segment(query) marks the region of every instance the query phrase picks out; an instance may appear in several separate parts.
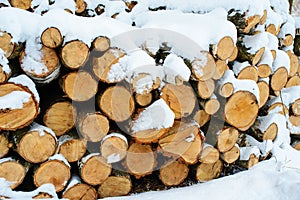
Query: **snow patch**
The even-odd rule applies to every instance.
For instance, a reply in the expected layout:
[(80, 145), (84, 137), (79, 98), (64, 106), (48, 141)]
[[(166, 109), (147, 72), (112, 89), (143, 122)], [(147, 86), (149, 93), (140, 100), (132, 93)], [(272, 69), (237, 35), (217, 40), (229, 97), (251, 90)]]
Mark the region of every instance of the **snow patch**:
[(56, 141), (57, 139), (55, 133), (49, 128), (45, 126), (39, 124), (35, 122), (34, 121), (31, 125), (29, 132), (36, 131), (38, 131), (40, 136), (41, 137), (45, 135), (45, 132), (51, 134)]
[(56, 154), (52, 156), (47, 160), (57, 160), (61, 161), (67, 166), (70, 168), (71, 168), (70, 164), (69, 163), (62, 154)]
[(258, 158), (259, 158), (260, 154), (261, 156), (259, 148), (256, 146), (252, 146), (250, 147), (240, 147), (240, 157), (239, 159), (243, 161), (248, 161), (251, 155), (253, 154)]
[(29, 102), (31, 96), (33, 96), (29, 93), (24, 91), (12, 91), (12, 92), (0, 97), (0, 110), (7, 110), (22, 109), (24, 104), (28, 102)]
[(3, 72), (8, 75), (9, 74), (11, 73), (11, 70), (8, 64), (9, 64), (9, 62), (7, 58), (6, 59), (4, 51), (0, 48), (0, 67), (1, 67)]
[(109, 155), (107, 158), (107, 163), (111, 164), (109, 163), (115, 163), (120, 161), (121, 159), (120, 158), (120, 154), (112, 153), (114, 154)]

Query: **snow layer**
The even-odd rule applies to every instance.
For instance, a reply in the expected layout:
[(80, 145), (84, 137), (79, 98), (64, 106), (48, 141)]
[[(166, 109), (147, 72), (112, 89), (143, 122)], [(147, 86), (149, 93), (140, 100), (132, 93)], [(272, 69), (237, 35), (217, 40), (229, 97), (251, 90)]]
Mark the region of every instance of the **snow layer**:
[(252, 54), (256, 54), (256, 52), (262, 48), (267, 46), (269, 41), (268, 36), (268, 34), (264, 32), (251, 36), (244, 36), (243, 41), (243, 45), (247, 48), (249, 48), (248, 52)]
[(7, 75), (11, 73), (11, 70), (8, 64), (9, 64), (9, 62), (7, 58), (6, 59), (4, 51), (0, 48), (0, 67), (1, 67), (3, 72), (7, 74)]
[(132, 129), (133, 133), (140, 131), (147, 130), (155, 129), (158, 130), (164, 128), (168, 128), (172, 126), (174, 122), (175, 116), (175, 115), (163, 99), (159, 99), (153, 103), (143, 111), (140, 114), (137, 119), (133, 122), (133, 126)]
[(233, 71), (236, 76), (238, 76), (241, 71), (247, 67), (251, 66), (251, 64), (247, 61), (240, 63), (242, 62), (234, 61), (232, 68)]
[(70, 168), (71, 168), (70, 164), (68, 162), (62, 154), (56, 154), (52, 156), (47, 160), (57, 160), (61, 161), (67, 166)]
[(268, 65), (271, 69), (274, 60), (271, 50), (270, 50), (267, 48), (266, 48), (263, 55), (262, 56), (260, 60), (257, 65), (259, 66), (260, 65)]
[(64, 191), (65, 192), (72, 187), (76, 185), (81, 183), (81, 180), (79, 176), (75, 175), (73, 176), (72, 176), (69, 182), (69, 183)]
[(276, 53), (276, 58), (273, 63), (272, 68), (272, 73), (273, 73), (278, 69), (282, 67), (286, 68), (286, 69), (289, 74), (290, 70), (290, 59), (288, 55), (285, 51), (281, 50), (277, 50)]
[(40, 136), (42, 136), (40, 137), (44, 136), (45, 132), (46, 132), (52, 135), (55, 140), (57, 140), (55, 133), (49, 128), (45, 126), (39, 124), (35, 122), (34, 121), (31, 125), (29, 132), (34, 131), (38, 131)]
[(251, 155), (254, 154), (258, 159), (261, 154), (259, 148), (256, 146), (252, 146), (250, 147), (240, 147), (240, 156), (239, 160), (246, 161), (248, 161)]
[(102, 139), (101, 143), (107, 139), (113, 137), (117, 137), (125, 141), (128, 146), (128, 142), (126, 138), (123, 134), (112, 132), (114, 133), (111, 133), (107, 135)]
[(31, 95), (30, 93), (23, 91), (14, 91), (12, 92), (0, 97), (0, 110), (7, 110), (22, 109), (24, 104), (28, 102), (29, 102)]

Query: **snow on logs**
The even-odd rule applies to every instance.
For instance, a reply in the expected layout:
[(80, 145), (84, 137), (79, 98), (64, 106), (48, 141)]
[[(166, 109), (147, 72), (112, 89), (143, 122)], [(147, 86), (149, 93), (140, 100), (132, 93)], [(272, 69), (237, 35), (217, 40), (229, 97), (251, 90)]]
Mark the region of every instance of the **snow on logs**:
[[(126, 195), (136, 190), (134, 181), (147, 181), (148, 177), (158, 176), (164, 186), (181, 186), (190, 176), (194, 181), (204, 182), (218, 177), (237, 165), (243, 168), (249, 168), (266, 158), (274, 146), (290, 142), (290, 135), (300, 134), (299, 87), (300, 83), (298, 57), (292, 52), (294, 22), (287, 13), (280, 12), (275, 1), (255, 1), (227, 2), (216, 0), (206, 2), (199, 0), (179, 5), (176, 1), (148, 2), (137, 1), (133, 3), (122, 1), (108, 1), (99, 7), (90, 1), (79, 0), (69, 5), (54, 3), (50, 5), (24, 5), (10, 0), (11, 6), (20, 7), (36, 14), (10, 8), (0, 9), (0, 16), (12, 16), (11, 21), (0, 20), (0, 159), (0, 176), (15, 183), (10, 188), (21, 186), (26, 173), (32, 173), (35, 186), (39, 187), (50, 182), (61, 197), (94, 199), (112, 196)], [(157, 41), (145, 41), (141, 38), (134, 38), (135, 51), (129, 51), (114, 40), (114, 36), (134, 29), (163, 27), (193, 40), (200, 49), (191, 56), (169, 38), (162, 37)], [(79, 18), (73, 15), (91, 16), (104, 15), (100, 17)], [(19, 173), (11, 174), (5, 173), (13, 167)], [(55, 198), (50, 191), (39, 194)], [(92, 109), (83, 110), (88, 103), (94, 104)], [(91, 153), (88, 148), (91, 143), (96, 148)], [(225, 122), (225, 127), (219, 127), (216, 122)], [(116, 171), (115, 166), (120, 167), (124, 172)], [(54, 8), (63, 8), (75, 14)], [(210, 137), (212, 127), (214, 140)], [(6, 159), (15, 154), (17, 158)], [(17, 68), (14, 60), (21, 64)], [(67, 20), (60, 21), (56, 16)], [(159, 173), (152, 173), (159, 168)], [(33, 165), (34, 170), (27, 169)], [(34, 82), (39, 86), (37, 91)], [(14, 28), (17, 23), (19, 30)]]

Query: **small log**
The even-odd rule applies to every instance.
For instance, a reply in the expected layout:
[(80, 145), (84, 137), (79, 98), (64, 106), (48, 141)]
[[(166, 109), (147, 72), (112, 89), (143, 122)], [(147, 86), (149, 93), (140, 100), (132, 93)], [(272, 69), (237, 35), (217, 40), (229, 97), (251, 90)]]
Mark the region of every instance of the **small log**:
[(62, 155), (58, 154), (52, 156), (49, 160), (43, 163), (38, 167), (34, 173), (34, 184), (38, 187), (46, 183), (50, 183), (54, 185), (56, 192), (59, 192), (63, 190), (66, 186), (71, 176), (70, 168), (71, 168), (67, 161), (66, 161)]
[(238, 159), (240, 155), (240, 151), (238, 145), (233, 146), (230, 150), (229, 150), (225, 152), (220, 154), (221, 159), (225, 162), (229, 164), (231, 164), (238, 160)]
[[(75, 101), (80, 101), (78, 102), (86, 101), (90, 99), (96, 95), (98, 88), (98, 84), (97, 82), (88, 72), (84, 71), (80, 71), (76, 72), (72, 72), (62, 77), (63, 83), (62, 88), (66, 95), (71, 99)], [(88, 90), (85, 88), (89, 88)]]
[(278, 30), (274, 24), (270, 24), (266, 27), (265, 31), (266, 29), (266, 32), (268, 32), (276, 36), (277, 36), (277, 35), (279, 31), (278, 32), (279, 27)]
[(205, 112), (205, 110), (201, 110), (201, 109), (197, 111), (196, 111), (193, 117), (193, 118), (200, 126), (201, 127), (205, 125), (211, 118), (210, 115)]
[(91, 154), (81, 159), (80, 163), (79, 164), (81, 178), (88, 184), (91, 185), (97, 185), (101, 184), (108, 178), (111, 173), (112, 168), (110, 164), (107, 163), (106, 159), (105, 159), (98, 154), (97, 153), (95, 154)]
[(216, 96), (213, 94), (210, 98), (210, 99), (203, 101), (199, 101), (199, 103), (206, 113), (210, 115), (214, 115), (218, 111), (220, 107), (220, 103)]
[(87, 3), (83, 0), (75, 0), (76, 6), (75, 14), (76, 12), (76, 14), (80, 14), (84, 12), (85, 11), (87, 7)]
[(202, 163), (211, 164), (216, 163), (219, 159), (220, 154), (218, 149), (215, 148), (211, 145), (205, 143), (203, 146), (203, 148), (200, 155), (199, 160)]
[(50, 27), (46, 29), (45, 29), (41, 35), (41, 41), (43, 45), (49, 48), (53, 48), (52, 49), (59, 47), (62, 44), (63, 40), (62, 34), (61, 33), (59, 29), (55, 27)]
[(218, 90), (217, 90), (219, 95), (221, 95), (221, 96), (226, 98), (230, 97), (233, 93), (234, 91), (234, 87), (232, 83), (230, 82), (224, 82), (224, 84), (222, 83), (218, 85)]
[(165, 152), (175, 155), (180, 156), (186, 163), (191, 164), (195, 164), (197, 161), (202, 149), (202, 145), (204, 138), (200, 132), (199, 128), (197, 124), (193, 123), (180, 122), (176, 121), (173, 126), (169, 130), (166, 136), (159, 140), (159, 145), (161, 149)]
[(20, 185), (23, 181), (28, 170), (28, 166), (24, 165), (12, 158), (2, 158), (4, 159), (0, 159), (0, 178), (4, 178), (7, 181), (13, 184), (10, 185), (11, 190), (12, 189), (14, 189)]
[(109, 121), (106, 116), (103, 115), (99, 112), (95, 112), (93, 113), (88, 113), (84, 116), (82, 120), (79, 120), (79, 129), (82, 136), (87, 140), (93, 142), (98, 142), (102, 140), (107, 134), (110, 128)]
[(128, 143), (126, 137), (119, 133), (110, 133), (110, 134), (104, 137), (101, 142), (100, 151), (101, 155), (107, 160), (107, 163), (114, 163), (118, 162), (122, 160), (126, 157), (128, 147)]
[(119, 80), (110, 80), (108, 76), (109, 72), (110, 72), (111, 68), (114, 64), (118, 63), (119, 59), (120, 59), (126, 55), (121, 51), (122, 50), (116, 48), (112, 48), (112, 49), (107, 50), (102, 56), (93, 58), (92, 65), (94, 74), (95, 74), (100, 81), (107, 83), (112, 83), (119, 82)]
[(152, 173), (156, 165), (156, 160), (155, 155), (152, 150), (151, 146), (143, 144), (142, 144), (135, 143), (131, 144), (128, 150), (125, 162), (126, 166), (129, 171), (129, 173), (133, 175), (138, 179)]
[(0, 130), (14, 130), (19, 129), (25, 127), (31, 123), (37, 117), (39, 104), (34, 96), (30, 90), (26, 87), (18, 84), (10, 83), (6, 83), (4, 84), (0, 84), (0, 100), (1, 104), (0, 105)]
[(162, 92), (161, 98), (164, 99), (174, 113), (176, 119), (179, 119), (184, 117), (188, 117), (193, 111), (195, 107), (196, 99), (196, 97), (193, 90), (190, 86), (186, 85), (182, 85), (178, 86), (171, 84), (166, 84), (163, 88), (161, 92)]
[(153, 97), (152, 93), (140, 94), (136, 93), (135, 96), (135, 100), (137, 104), (144, 107), (149, 105), (152, 101)]
[(15, 48), (15, 44), (11, 42), (12, 38), (12, 37), (9, 33), (1, 31), (0, 32), (0, 49), (2, 49), (6, 58), (8, 58), (12, 55)]
[(77, 139), (76, 137), (68, 135), (64, 135), (60, 137), (58, 141), (59, 142), (59, 146), (58, 150), (59, 154), (62, 154), (68, 162), (75, 162), (81, 159), (84, 155), (86, 153), (87, 147), (86, 141), (85, 141), (82, 139)]
[(62, 47), (61, 54), (61, 59), (64, 65), (69, 68), (75, 70), (73, 69), (78, 69), (85, 64), (89, 56), (89, 48), (86, 44), (81, 41), (78, 40), (74, 40), (67, 43)]
[(129, 119), (132, 115), (135, 109), (135, 104), (134, 99), (132, 95), (125, 87), (119, 86), (112, 86), (105, 90), (98, 102), (98, 104), (101, 109), (106, 116), (110, 119), (117, 122), (121, 122), (126, 120)]
[(299, 59), (298, 58), (293, 52), (289, 51), (287, 51), (287, 53), (290, 59), (290, 68), (289, 77), (293, 77), (293, 76), (297, 75), (299, 63)]
[(236, 128), (232, 127), (227, 127), (225, 128), (224, 128), (217, 133), (217, 146), (218, 150), (222, 153), (230, 150), (234, 146), (237, 141), (239, 137), (239, 132)]
[(287, 88), (295, 86), (299, 86), (300, 84), (300, 77), (297, 75), (290, 77), (287, 82), (285, 86), (285, 88)]
[(300, 99), (295, 100), (292, 104), (291, 107), (291, 109), (292, 111), (295, 116), (300, 116)]
[(277, 69), (273, 74), (271, 77), (270, 83), (270, 87), (275, 91), (279, 91), (286, 85), (288, 77), (288, 72), (286, 68), (284, 67), (280, 67), (282, 68)]
[(9, 137), (9, 132), (4, 132), (0, 133), (0, 158), (2, 158), (7, 155), (10, 149), (13, 145), (13, 144), (9, 142), (8, 135)]
[(223, 164), (222, 161), (218, 160), (217, 162), (211, 164), (203, 163), (199, 164), (196, 171), (196, 180), (200, 182), (205, 182), (219, 177), (221, 174), (223, 168)]
[(265, 105), (269, 98), (270, 93), (269, 84), (265, 81), (263, 80), (259, 80), (257, 84), (259, 89), (259, 98), (260, 96), (259, 103), (259, 108), (261, 108)]
[(111, 197), (122, 196), (128, 195), (129, 193), (132, 189), (132, 184), (130, 178), (123, 176), (110, 176), (100, 185), (98, 189), (98, 193), (101, 198)]
[(209, 52), (205, 51), (201, 51), (200, 53), (200, 57), (194, 59), (191, 64), (192, 66), (192, 72), (196, 79), (200, 81), (204, 81), (210, 79), (214, 76), (216, 69), (217, 68), (216, 63), (213, 57)]
[(233, 69), (237, 78), (237, 79), (244, 80), (252, 80), (256, 82), (257, 82), (258, 78), (258, 72), (256, 67), (252, 66), (247, 62), (243, 63), (234, 62)]
[(226, 122), (242, 131), (244, 131), (248, 129), (254, 122), (258, 114), (258, 110), (259, 106), (258, 106), (256, 98), (253, 94), (248, 91), (238, 91), (231, 96), (225, 104), (224, 113)]
[(222, 38), (221, 38), (217, 45), (213, 45), (212, 49), (213, 55), (217, 58), (221, 60), (225, 60), (229, 58), (233, 53), (235, 48), (235, 45), (233, 40), (230, 36), (226, 36)]
[(62, 198), (67, 199), (74, 199), (91, 200), (96, 200), (98, 196), (97, 192), (93, 187), (80, 181), (79, 177), (75, 176), (73, 176), (70, 181), (70, 182), (63, 193)]
[(44, 126), (40, 125), (34, 122), (28, 132), (22, 133), (16, 133), (14, 136), (17, 148), (17, 152), (27, 161), (31, 163), (40, 163), (45, 161), (51, 156), (55, 153), (57, 146), (57, 140), (54, 132), (50, 129)]
[(104, 36), (98, 36), (100, 37), (96, 37), (92, 43), (93, 50), (103, 52), (107, 51), (110, 47), (110, 39), (108, 37)]
[[(215, 73), (212, 78), (212, 79), (217, 80), (219, 80), (224, 75), (225, 71), (229, 69), (229, 68), (226, 61), (221, 60), (217, 60), (216, 63), (216, 68)], [(237, 52), (236, 55), (237, 57)]]
[(283, 115), (285, 115), (289, 113), (289, 109), (282, 103), (281, 102), (277, 102), (272, 104), (271, 104), (268, 109), (268, 113), (270, 114), (271, 113), (279, 113)]
[(300, 126), (300, 117), (298, 116), (291, 115), (290, 117), (289, 115), (289, 121), (292, 125), (296, 127)]
[(264, 10), (263, 16), (261, 18), (259, 24), (261, 25), (265, 24), (266, 20), (268, 15), (267, 10)]
[(215, 89), (215, 83), (213, 79), (209, 79), (205, 81), (198, 81), (197, 87), (198, 95), (203, 99), (207, 99), (211, 97)]
[(176, 161), (169, 162), (164, 165), (159, 171), (159, 177), (163, 184), (167, 186), (175, 186), (180, 184), (187, 178), (189, 171), (188, 165), (185, 163), (179, 160), (174, 160)]
[(41, 50), (42, 54), (42, 57), (40, 61), (35, 61), (38, 66), (32, 66), (32, 62), (30, 60), (35, 58), (31, 58), (32, 54), (31, 56), (30, 51), (28, 54), (25, 47), (25, 51), (22, 51), (19, 58), (19, 61), (21, 65), (22, 70), (29, 76), (38, 83), (48, 83), (58, 77), (60, 70), (61, 64), (60, 66), (59, 58), (54, 49), (49, 48), (45, 46), (42, 46)]
[(47, 109), (43, 118), (43, 120), (44, 124), (55, 132), (56, 136), (60, 136), (64, 134), (73, 128), (75, 124), (77, 114), (75, 109), (72, 104), (68, 101), (61, 101), (53, 104)]
[(31, 4), (32, 0), (21, 0), (23, 1), (15, 0), (9, 0), (9, 2), (11, 5), (13, 7), (21, 9), (28, 10), (30, 7), (31, 9)]

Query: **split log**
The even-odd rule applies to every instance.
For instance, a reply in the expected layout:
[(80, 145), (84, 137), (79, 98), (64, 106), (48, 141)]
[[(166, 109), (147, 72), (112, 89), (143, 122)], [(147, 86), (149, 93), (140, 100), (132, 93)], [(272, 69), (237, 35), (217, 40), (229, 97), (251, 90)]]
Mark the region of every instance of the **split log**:
[[(225, 71), (229, 69), (229, 68), (226, 61), (222, 60), (217, 60), (216, 63), (216, 69), (214, 74), (212, 78), (212, 79), (217, 80), (221, 78), (222, 78), (223, 74), (224, 76)], [(237, 57), (237, 52), (236, 55)]]
[(13, 145), (13, 144), (9, 142), (8, 135), (9, 137), (9, 132), (4, 132), (0, 133), (0, 158), (2, 158), (7, 155), (10, 149)]
[(97, 185), (101, 184), (108, 178), (111, 173), (112, 168), (110, 164), (107, 163), (106, 159), (105, 159), (99, 155), (101, 154), (94, 153), (96, 154), (91, 154), (81, 159), (79, 166), (81, 178), (88, 184), (91, 185)]
[(229, 164), (231, 164), (238, 160), (238, 159), (240, 155), (240, 151), (238, 145), (233, 146), (230, 150), (229, 150), (225, 152), (220, 154), (220, 158), (225, 162)]
[(174, 155), (180, 156), (186, 163), (191, 164), (195, 164), (197, 161), (202, 149), (202, 145), (204, 138), (197, 124), (193, 123), (180, 122), (176, 121), (173, 126), (169, 130), (166, 136), (159, 140), (158, 144), (163, 151)]
[(207, 99), (211, 97), (215, 89), (215, 83), (213, 79), (209, 79), (205, 81), (199, 81), (197, 85), (197, 87), (198, 95), (203, 99)]
[(107, 163), (114, 163), (118, 162), (122, 160), (126, 157), (128, 147), (128, 143), (126, 137), (119, 133), (110, 133), (110, 134), (104, 137), (101, 142), (100, 148), (100, 152), (101, 156), (105, 158), (107, 161)]
[(153, 97), (152, 93), (140, 94), (136, 93), (135, 96), (135, 100), (137, 104), (144, 107), (149, 105), (152, 101)]
[(68, 101), (61, 101), (53, 104), (47, 109), (43, 118), (43, 120), (44, 124), (55, 132), (56, 136), (60, 136), (64, 134), (73, 128), (75, 124), (76, 118), (76, 111), (72, 104)]
[(22, 70), (29, 76), (33, 79), (35, 80), (35, 82), (43, 84), (51, 82), (53, 80), (58, 77), (60, 70), (61, 65), (60, 64), (59, 58), (54, 49), (49, 48), (45, 46), (42, 46), (40, 52), (41, 50), (42, 54), (41, 60), (37, 61), (35, 61), (34, 65), (31, 60), (35, 60), (35, 55), (31, 55), (30, 52), (27, 52), (25, 47), (25, 51), (22, 51), (19, 58), (19, 61), (21, 65)]
[(211, 164), (203, 163), (199, 164), (196, 171), (196, 180), (200, 182), (205, 182), (219, 177), (221, 174), (223, 168), (223, 164), (222, 161), (218, 160), (217, 162)]
[(120, 59), (126, 55), (121, 51), (122, 50), (116, 48), (112, 48), (112, 49), (107, 50), (102, 56), (93, 58), (92, 65), (94, 74), (97, 76), (100, 81), (107, 83), (112, 83), (119, 82), (119, 80), (111, 80), (108, 76), (109, 73), (113, 65), (119, 62)]
[(69, 98), (75, 101), (80, 101), (78, 102), (86, 101), (90, 99), (96, 95), (98, 88), (98, 84), (97, 82), (88, 72), (84, 71), (80, 71), (76, 72), (72, 72), (64, 76), (63, 76), (62, 80), (63, 82), (62, 86), (63, 90)]
[(124, 87), (120, 86), (112, 86), (105, 90), (98, 101), (98, 104), (101, 109), (106, 116), (110, 119), (117, 122), (122, 122), (129, 119), (132, 115), (135, 109), (135, 104), (134, 99), (130, 92)]
[(225, 127), (217, 133), (217, 146), (218, 150), (222, 153), (228, 151), (233, 148), (233, 147), (237, 141), (239, 136), (239, 133), (237, 129), (232, 127)]
[(109, 130), (110, 127), (108, 119), (103, 115), (99, 112), (94, 112), (96, 113), (88, 113), (84, 116), (82, 120), (78, 120), (79, 122), (79, 129), (82, 136), (87, 140), (93, 142), (98, 142), (102, 140), (107, 134)]
[(87, 60), (89, 56), (89, 48), (86, 44), (81, 41), (75, 40), (68, 42), (62, 47), (61, 54), (61, 59), (64, 65), (69, 68), (75, 70), (73, 69), (78, 69), (84, 65)]
[(233, 53), (235, 48), (235, 45), (233, 40), (230, 36), (226, 36), (222, 38), (221, 38), (217, 45), (213, 45), (212, 48), (212, 52), (215, 57), (221, 60), (225, 60), (229, 58)]
[(103, 52), (107, 51), (110, 47), (110, 39), (108, 37), (102, 36), (98, 36), (100, 37), (96, 37), (92, 43), (93, 50)]
[(269, 98), (270, 92), (269, 84), (268, 83), (269, 81), (262, 79), (260, 80), (259, 80), (257, 84), (259, 89), (259, 98), (260, 96), (259, 103), (259, 108), (261, 108), (265, 105)]
[(285, 86), (285, 88), (287, 88), (295, 86), (300, 86), (300, 77), (297, 75), (290, 77), (287, 82)]
[(62, 43), (63, 42), (63, 38), (61, 33), (59, 29), (55, 27), (50, 27), (46, 29), (45, 29), (41, 35), (41, 43), (45, 46), (49, 48), (55, 48), (59, 47)]
[(200, 155), (199, 160), (202, 163), (211, 164), (216, 163), (219, 159), (219, 154), (220, 156), (219, 150), (215, 148), (211, 145), (205, 143), (203, 146), (203, 148)]
[(63, 193), (62, 198), (67, 199), (73, 199), (92, 200), (96, 200), (98, 196), (97, 192), (93, 187), (88, 185), (89, 184), (81, 183), (79, 176), (73, 176), (70, 180), (70, 182)]
[(143, 177), (152, 173), (156, 165), (156, 161), (155, 154), (154, 154), (150, 145), (134, 143), (132, 144), (131, 144), (128, 150), (125, 162), (125, 164), (130, 174), (134, 175), (137, 179)]
[(59, 154), (57, 154), (49, 158), (49, 160), (43, 163), (38, 167), (34, 173), (34, 184), (38, 187), (46, 183), (50, 183), (54, 185), (56, 192), (59, 192), (63, 190), (66, 186), (71, 176), (70, 168), (72, 168), (70, 166), (63, 156)]
[(174, 113), (176, 119), (179, 119), (184, 117), (188, 117), (193, 111), (195, 107), (196, 101), (196, 97), (193, 90), (191, 86), (185, 85), (181, 85), (177, 86), (172, 84), (166, 84), (163, 88), (161, 92), (162, 93), (161, 98), (164, 99)]
[(50, 129), (44, 126), (40, 125), (36, 123), (33, 123), (29, 130), (29, 131), (22, 133), (21, 131), (20, 133), (16, 132), (14, 135), (14, 139), (17, 147), (17, 152), (27, 161), (31, 163), (40, 163), (45, 161), (51, 156), (55, 153), (57, 146), (57, 140), (54, 132)]
[(211, 118), (209, 114), (208, 114), (203, 110), (199, 109), (201, 110), (196, 111), (193, 117), (193, 118), (200, 126), (201, 127), (205, 125)]
[(205, 51), (201, 51), (200, 54), (201, 54), (200, 57), (194, 59), (191, 64), (192, 66), (192, 72), (196, 79), (200, 81), (204, 81), (210, 79), (214, 76), (216, 69), (217, 68), (216, 63), (213, 57), (209, 52)]
[(1, 104), (0, 109), (0, 130), (14, 130), (19, 129), (25, 127), (31, 123), (36, 117), (38, 113), (39, 104), (31, 91), (26, 87), (18, 84), (10, 83), (6, 83), (4, 84), (0, 84), (0, 100)]
[(254, 94), (248, 91), (238, 91), (231, 96), (225, 104), (224, 113), (226, 122), (242, 131), (244, 131), (248, 129), (254, 122), (258, 114), (258, 110), (259, 106), (258, 106), (256, 98)]
[(188, 165), (186, 163), (179, 160), (174, 160), (176, 161), (168, 162), (159, 170), (159, 177), (163, 184), (167, 186), (175, 186), (180, 184), (187, 178), (189, 171)]
[(132, 184), (130, 178), (131, 177), (121, 176), (110, 176), (100, 185), (98, 189), (98, 193), (101, 198), (111, 197), (122, 196), (128, 195), (129, 193), (132, 189)]
[(1, 31), (0, 32), (0, 49), (2, 49), (6, 58), (10, 58), (13, 53), (13, 52), (15, 48), (15, 44), (11, 42), (12, 38), (12, 37), (9, 33)]
[(15, 189), (17, 187), (22, 183), (29, 168), (29, 165), (27, 164), (23, 164), (12, 158), (2, 158), (4, 159), (0, 159), (0, 178), (4, 178), (7, 181), (13, 184), (9, 185), (11, 189)]
[(78, 139), (73, 136), (68, 135), (64, 135), (60, 137), (58, 141), (59, 142), (59, 146), (58, 150), (59, 154), (62, 154), (68, 162), (75, 162), (81, 159), (84, 155), (87, 149), (87, 146), (86, 141), (85, 141), (82, 139)]

